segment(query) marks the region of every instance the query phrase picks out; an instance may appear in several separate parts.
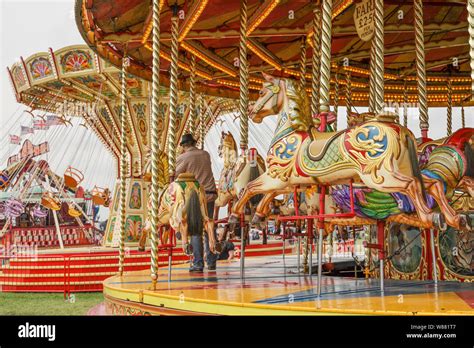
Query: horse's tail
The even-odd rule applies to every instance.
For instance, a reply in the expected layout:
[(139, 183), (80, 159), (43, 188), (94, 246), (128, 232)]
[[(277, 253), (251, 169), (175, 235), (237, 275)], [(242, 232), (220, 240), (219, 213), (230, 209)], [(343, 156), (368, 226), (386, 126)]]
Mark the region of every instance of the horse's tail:
[(464, 149), (455, 147), (451, 145), (441, 145), (434, 149), (430, 155), (426, 164), (423, 169), (423, 173), (428, 176), (442, 181), (445, 187), (447, 194), (450, 194), (452, 189), (456, 187), (463, 176), (471, 174), (474, 172), (472, 168), (473, 162), (473, 154), (471, 149), (469, 143), (465, 143)]
[(415, 143), (413, 139), (410, 135), (407, 134), (406, 137), (407, 146), (408, 150), (409, 158), (412, 170), (412, 175), (416, 178), (417, 178), (420, 183), (422, 192), (425, 199), (426, 201), (426, 190), (419, 163), (418, 158), (417, 149)]
[[(260, 176), (260, 173), (258, 164), (254, 166), (250, 166), (249, 181), (250, 182), (256, 179)], [(254, 206), (258, 204), (263, 197), (263, 195), (261, 194), (253, 196), (250, 200), (250, 203)]]
[(201, 210), (200, 201), (199, 196), (197, 190), (193, 189), (187, 202), (186, 210), (188, 229), (189, 235), (200, 235), (203, 230), (203, 218)]

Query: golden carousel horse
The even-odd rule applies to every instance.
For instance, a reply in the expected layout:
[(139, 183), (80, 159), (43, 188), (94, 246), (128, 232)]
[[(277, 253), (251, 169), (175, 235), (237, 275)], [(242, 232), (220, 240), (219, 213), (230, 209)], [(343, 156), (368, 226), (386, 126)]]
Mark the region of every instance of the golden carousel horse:
[[(218, 148), (219, 155), (224, 161), (224, 166), (218, 184), (218, 196), (215, 202), (215, 207), (214, 218), (216, 219), (218, 215), (218, 211), (220, 207), (224, 207), (237, 199), (239, 194), (247, 185), (250, 181), (254, 180), (259, 176), (265, 172), (265, 162), (255, 149), (249, 149), (247, 155), (238, 155), (237, 145), (231, 133), (222, 132), (221, 142)], [(259, 201), (254, 199), (250, 202), (255, 206)]]
[[(296, 80), (279, 78), (264, 74), (265, 81), (259, 98), (250, 111), (250, 118), (256, 123), (260, 123), (265, 116), (278, 114), (277, 126), (267, 156), (267, 171), (247, 186), (234, 206), (228, 222), (236, 223), (248, 200), (254, 195), (265, 194), (257, 209), (257, 213), (262, 214), (275, 193), (284, 192), (295, 186), (307, 186), (317, 184), (328, 184), (332, 185), (352, 183), (384, 193), (402, 193), (410, 199), (420, 220), (427, 226), (438, 228), (444, 226), (443, 217), (453, 213), (446, 209), (447, 200), (437, 180), (429, 179), (429, 183), (424, 182), (418, 163), (415, 137), (409, 129), (399, 124), (387, 121), (391, 118), (380, 114), (376, 118), (339, 132), (317, 132), (310, 114), (307, 95)], [(433, 212), (425, 200), (425, 192), (424, 187), (427, 183), (432, 188), (429, 192), (438, 203), (442, 214)], [(468, 221), (457, 214), (449, 219), (448, 223), (459, 230)]]
[[(207, 204), (204, 191), (192, 173), (182, 173), (177, 177), (175, 181), (164, 187), (159, 196), (158, 225), (158, 229), (164, 226), (169, 225), (177, 232), (181, 233), (181, 241), (184, 252), (189, 255), (192, 253), (191, 245), (188, 242), (188, 235), (202, 234), (203, 228), (208, 235), (210, 251), (215, 253), (216, 240), (213, 231), (214, 225), (213, 220), (208, 217), (207, 210)], [(145, 223), (145, 227), (139, 242), (139, 249), (144, 250), (147, 235), (151, 232), (150, 213)], [(167, 244), (171, 244), (171, 235), (166, 233), (164, 237), (160, 238), (160, 242)], [(148, 203), (149, 213), (151, 210), (151, 197)]]

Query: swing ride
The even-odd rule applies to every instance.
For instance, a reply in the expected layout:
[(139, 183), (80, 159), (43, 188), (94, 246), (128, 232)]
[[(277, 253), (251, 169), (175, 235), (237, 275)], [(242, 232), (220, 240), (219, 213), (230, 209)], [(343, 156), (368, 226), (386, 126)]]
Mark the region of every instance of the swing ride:
[[(471, 2), (351, 0), (320, 1), (236, 0), (190, 1), (141, 0), (115, 3), (113, 12), (108, 1), (76, 0), (76, 23), (87, 45), (77, 45), (35, 54), (7, 68), (17, 100), (34, 111), (60, 115), (60, 119), (79, 117), (117, 160), (117, 180), (113, 190), (95, 185), (90, 193), (92, 204), (111, 208), (102, 246), (117, 249), (117, 274), (103, 281), (107, 314), (248, 314), (271, 315), (336, 314), (432, 315), (474, 314), (471, 284), (474, 280), (473, 237), (474, 197), (474, 129), (468, 117), (472, 107), (474, 54), (474, 8)], [(190, 172), (174, 177), (180, 138), (190, 132), (219, 164), (217, 199), (213, 218), (207, 214), (205, 192)], [(211, 250), (219, 254), (222, 246), (212, 233), (218, 226), (225, 229), (224, 240), (232, 239), (238, 249), (238, 262), (218, 262), (217, 273), (190, 274), (186, 268), (172, 265), (186, 262), (192, 253), (187, 236), (198, 226), (209, 236)], [(59, 211), (64, 202), (69, 216), (80, 220), (82, 211), (67, 192), (75, 192), (85, 179), (81, 168), (71, 164), (61, 177), (45, 174), (46, 189), (40, 203), (31, 207), (35, 217)], [(18, 219), (28, 203), (20, 186), (2, 206), (1, 214)], [(446, 136), (438, 140), (428, 137), (433, 107), (447, 112)], [(144, 268), (126, 269), (130, 247), (139, 247), (150, 259)], [(0, 190), (14, 190), (15, 163), (0, 173)], [(408, 114), (415, 108), (421, 137), (417, 138)], [(461, 128), (453, 129), (454, 107), (461, 107)], [(252, 231), (262, 230), (262, 243), (251, 240)], [(37, 70), (39, 60), (47, 69)], [(407, 300), (398, 302), (401, 293)]]

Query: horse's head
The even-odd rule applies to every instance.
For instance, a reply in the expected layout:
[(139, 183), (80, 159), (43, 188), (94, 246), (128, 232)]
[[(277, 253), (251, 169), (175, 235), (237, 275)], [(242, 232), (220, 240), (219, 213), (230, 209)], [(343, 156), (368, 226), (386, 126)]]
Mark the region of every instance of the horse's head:
[(256, 123), (261, 123), (266, 116), (278, 114), (283, 106), (285, 84), (283, 80), (273, 76), (263, 73), (262, 73), (265, 80), (262, 88), (259, 93), (259, 97), (252, 107), (249, 108), (249, 116), (252, 121)]
[(266, 116), (273, 115), (278, 115), (283, 118), (283, 111), (289, 117), (285, 117), (288, 126), (293, 128), (293, 130), (307, 131), (312, 124), (307, 93), (303, 89), (298, 80), (286, 78), (278, 78), (267, 74), (263, 74), (265, 81), (262, 88), (259, 93), (259, 98), (249, 109), (249, 117), (256, 123), (260, 123)]
[(221, 141), (218, 147), (218, 156), (224, 159), (224, 166), (226, 167), (234, 162), (238, 151), (236, 142), (234, 138), (231, 133), (221, 132)]

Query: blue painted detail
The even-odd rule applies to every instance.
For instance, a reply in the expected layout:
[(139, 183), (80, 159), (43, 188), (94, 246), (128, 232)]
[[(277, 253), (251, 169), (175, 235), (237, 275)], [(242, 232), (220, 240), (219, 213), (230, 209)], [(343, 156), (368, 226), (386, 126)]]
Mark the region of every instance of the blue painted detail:
[[(323, 288), (321, 294), (320, 300), (352, 298), (369, 297), (380, 296), (380, 282), (376, 279), (362, 280), (353, 280), (344, 284), (323, 284)], [(435, 289), (434, 281), (408, 281), (390, 280), (386, 279), (385, 282), (384, 296), (393, 296), (415, 294), (433, 293)], [(288, 303), (289, 295), (293, 295), (292, 300), (295, 302), (303, 302), (314, 301), (318, 299), (317, 292), (317, 287), (299, 292), (292, 292), (266, 299), (255, 301), (253, 303), (268, 304), (273, 304)], [(438, 292), (455, 292), (472, 291), (472, 285), (465, 283), (446, 282), (438, 282)]]
[(284, 149), (284, 151), (280, 151), (280, 148), (276, 148), (275, 153), (275, 155), (279, 158), (284, 160), (292, 158), (294, 156), (299, 145), (299, 140), (296, 140), (294, 143), (290, 144), (291, 143), (286, 143)]
[(386, 135), (380, 140), (382, 141), (373, 139), (380, 134), (380, 130), (377, 127), (373, 126), (365, 126), (364, 128), (369, 130), (369, 133), (367, 137), (362, 133), (357, 134), (357, 139), (361, 141), (373, 140), (376, 144), (381, 144), (382, 146), (381, 151), (376, 153), (375, 155), (371, 155), (370, 153), (367, 153), (368, 156), (373, 158), (377, 158), (378, 157), (386, 151), (387, 145), (388, 140)]
[(447, 184), (443, 179), (442, 177), (437, 174), (433, 172), (428, 169), (424, 169), (420, 172), (425, 175), (429, 177), (429, 178), (436, 179), (442, 182), (443, 183), (444, 193), (446, 193), (447, 189)]

